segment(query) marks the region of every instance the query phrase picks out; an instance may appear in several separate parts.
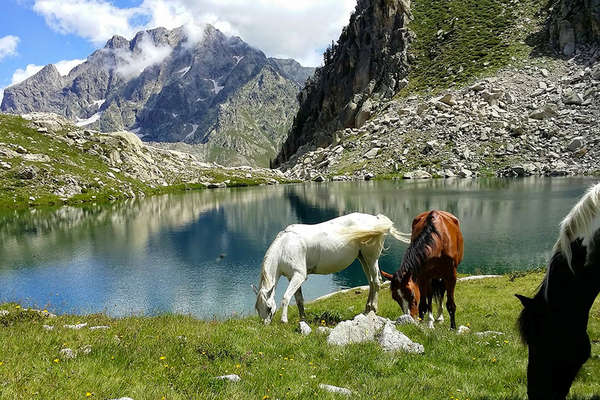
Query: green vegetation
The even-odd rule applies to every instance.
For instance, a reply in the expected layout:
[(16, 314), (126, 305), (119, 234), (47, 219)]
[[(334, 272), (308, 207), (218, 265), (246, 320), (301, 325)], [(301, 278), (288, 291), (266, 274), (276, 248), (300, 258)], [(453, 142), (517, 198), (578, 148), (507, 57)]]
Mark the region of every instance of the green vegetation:
[[(183, 191), (204, 189), (205, 185), (198, 183), (189, 183), (179, 176), (171, 176), (168, 172), (164, 173), (170, 184), (166, 186), (153, 185), (110, 167), (100, 153), (108, 154), (112, 149), (109, 144), (86, 142), (81, 149), (69, 145), (57, 137), (69, 134), (75, 127), (58, 132), (54, 136), (39, 132), (29, 126), (29, 122), (17, 116), (0, 114), (0, 161), (8, 163), (8, 168), (0, 168), (0, 209), (15, 209), (39, 206), (79, 205), (86, 203), (99, 203), (129, 198), (133, 196), (139, 197)], [(203, 180), (209, 182), (228, 182), (227, 187), (251, 186), (269, 183), (271, 177), (253, 174), (252, 178), (246, 177), (247, 172), (215, 168), (202, 171)], [(56, 189), (75, 184), (81, 186), (81, 192), (70, 195), (61, 195)], [(24, 179), (20, 174), (25, 169), (35, 170), (34, 176)], [(15, 149), (19, 149), (26, 154), (42, 156), (34, 160), (28, 160)], [(2, 150), (11, 152), (9, 156), (3, 154)]]
[[(520, 342), (514, 324), (521, 306), (513, 293), (532, 294), (544, 275), (537, 273), (459, 283), (457, 287), (457, 323), (470, 326), (473, 332), (491, 330), (505, 332), (502, 336), (480, 338), (473, 334), (458, 335), (448, 329), (448, 321), (431, 331), (414, 326), (400, 327), (405, 334), (425, 347), (424, 355), (386, 354), (375, 344), (358, 344), (340, 348), (327, 346), (326, 337), (315, 332), (306, 338), (295, 331), (298, 323), (296, 308), (291, 306), (290, 326), (277, 322), (265, 327), (256, 316), (222, 321), (200, 321), (187, 316), (168, 315), (152, 318), (134, 317), (114, 320), (103, 315), (47, 317), (6, 304), (0, 307), (11, 313), (0, 317), (2, 348), (0, 355), (0, 399), (112, 399), (127, 396), (136, 400), (153, 399), (337, 399), (341, 396), (324, 392), (317, 386), (322, 383), (350, 388), (358, 399), (525, 399), (527, 350)], [(600, 301), (592, 310), (589, 326), (593, 357), (584, 366), (572, 389), (572, 399), (590, 399), (600, 391)], [(321, 318), (327, 323), (351, 318), (364, 308), (367, 293), (351, 291), (307, 306), (308, 320), (314, 329)], [(394, 319), (399, 315), (399, 308), (385, 288), (380, 295), (380, 315)], [(235, 383), (218, 380), (213, 377), (237, 373), (242, 381)], [(59, 351), (68, 347), (79, 353), (75, 359), (66, 359)], [(89, 323), (88, 327), (79, 330), (64, 329), (63, 324)], [(108, 325), (111, 329), (91, 331), (87, 328), (97, 325)], [(51, 325), (55, 328), (48, 332), (41, 325)], [(83, 349), (89, 344), (91, 352), (85, 355)]]
[(410, 52), (415, 58), (410, 62), (413, 67), (408, 77), (409, 85), (398, 96), (404, 96), (411, 93), (435, 92), (455, 85), (459, 86), (484, 75), (490, 75), (511, 63), (527, 57), (543, 40), (543, 24), (546, 13), (544, 9), (548, 2), (543, 0), (413, 0), (412, 5), (413, 20), (408, 27), (417, 35), (411, 45)]

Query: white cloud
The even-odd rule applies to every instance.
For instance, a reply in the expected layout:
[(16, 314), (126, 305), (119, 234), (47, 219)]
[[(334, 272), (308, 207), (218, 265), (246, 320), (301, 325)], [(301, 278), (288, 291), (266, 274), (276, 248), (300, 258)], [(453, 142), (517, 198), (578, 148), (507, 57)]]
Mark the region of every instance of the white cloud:
[(264, 51), (269, 56), (294, 58), (306, 65), (319, 65), (322, 60), (322, 50), (333, 40), (338, 38), (343, 26), (347, 24), (357, 0), (305, 0), (301, 1), (257, 0), (250, 2), (246, 0), (144, 0), (139, 6), (128, 8), (118, 8), (106, 0), (35, 0), (34, 10), (43, 16), (50, 27), (58, 32), (75, 34), (85, 38), (96, 44), (101, 44), (117, 33), (130, 38), (139, 30), (162, 26), (170, 29), (183, 25), (200, 25), (209, 23), (228, 35), (237, 35), (250, 44)]
[(139, 47), (140, 51), (139, 53), (133, 53), (127, 50), (121, 49), (116, 49), (116, 54), (119, 59), (119, 62), (117, 68), (117, 72), (127, 79), (130, 79), (136, 77), (144, 71), (147, 67), (160, 63), (171, 54), (172, 48), (168, 46), (155, 46), (151, 39), (145, 35), (141, 39)]
[[(25, 80), (34, 75), (41, 70), (44, 66), (37, 65), (33, 64), (29, 64), (23, 69), (18, 69), (13, 73), (10, 85), (14, 85), (19, 83)], [(73, 68), (82, 63), (86, 60), (74, 59), (76, 60), (63, 60), (58, 62), (54, 64), (59, 72), (62, 76), (66, 76)]]
[(8, 35), (0, 38), (0, 60), (9, 56), (16, 55), (16, 51), (20, 38), (12, 35)]

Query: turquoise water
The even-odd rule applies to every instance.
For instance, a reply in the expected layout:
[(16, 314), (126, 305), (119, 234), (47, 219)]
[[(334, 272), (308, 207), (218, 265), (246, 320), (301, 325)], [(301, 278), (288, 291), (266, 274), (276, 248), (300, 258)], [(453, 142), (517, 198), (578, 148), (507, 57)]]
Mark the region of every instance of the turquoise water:
[[(458, 271), (465, 273), (500, 273), (543, 265), (555, 240), (559, 222), (594, 180), (587, 178), (530, 178), (526, 179), (439, 180), (416, 182), (378, 182), (311, 184), (203, 191), (157, 197), (110, 205), (17, 212), (0, 212), (0, 301), (17, 301), (29, 306), (44, 307), (58, 313), (86, 313), (105, 312), (113, 316), (152, 315), (166, 312), (185, 313), (204, 318), (244, 315), (253, 312), (254, 296), (249, 284), (257, 283), (264, 252), (279, 231), (293, 223), (318, 223), (350, 212), (383, 213), (392, 219), (400, 230), (408, 232), (413, 217), (423, 211), (436, 208), (450, 211), (459, 217), (465, 239), (465, 258)], [(366, 284), (362, 269), (356, 264), (337, 274), (326, 276), (310, 276), (302, 289), (307, 300), (341, 288)], [(388, 237), (380, 265), (385, 270), (391, 272), (398, 268), (405, 246)], [(279, 300), (288, 282), (283, 277), (277, 291)]]

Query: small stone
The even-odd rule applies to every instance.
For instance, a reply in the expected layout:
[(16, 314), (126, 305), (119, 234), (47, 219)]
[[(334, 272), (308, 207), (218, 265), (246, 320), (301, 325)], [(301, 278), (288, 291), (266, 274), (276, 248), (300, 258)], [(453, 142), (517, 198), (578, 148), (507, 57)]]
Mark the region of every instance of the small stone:
[(546, 69), (542, 68), (540, 71), (543, 77), (547, 78), (549, 75), (549, 71)]
[(433, 178), (431, 174), (425, 171), (421, 170), (416, 170), (418, 171), (415, 171), (404, 174), (403, 179), (429, 179)]
[(464, 169), (461, 169), (458, 175), (461, 178), (470, 178), (473, 176), (473, 172), (467, 169), (463, 168)]
[(94, 326), (89, 328), (89, 329), (93, 331), (98, 330), (107, 330), (111, 328), (108, 326)]
[(43, 325), (42, 328), (47, 331), (51, 331), (54, 330), (54, 326), (47, 325)]
[(346, 388), (339, 387), (325, 384), (319, 384), (320, 388), (331, 393), (336, 393), (346, 395), (352, 395), (352, 391)]
[(63, 348), (65, 349), (61, 349), (59, 353), (63, 359), (72, 359), (76, 358), (76, 354), (72, 349), (68, 348)]
[(85, 345), (79, 350), (85, 355), (90, 354), (92, 350), (92, 346), (90, 345)]
[(17, 175), (18, 178), (24, 180), (31, 180), (35, 178), (37, 174), (37, 170), (32, 167), (25, 167), (18, 172)]
[(367, 181), (369, 181), (375, 178), (375, 175), (372, 173), (366, 173), (364, 176), (364, 180)]
[(312, 333), (312, 329), (310, 327), (305, 321), (301, 321), (299, 324), (299, 330), (302, 335), (307, 336), (311, 334)]
[(372, 159), (376, 158), (379, 153), (381, 149), (378, 147), (374, 147), (376, 148), (373, 148), (366, 153), (365, 153), (364, 157), (368, 159)]
[(0, 161), (0, 168), (7, 170), (10, 170), (12, 167), (10, 163), (6, 162)]
[(241, 379), (238, 375), (234, 374), (229, 374), (231, 375), (225, 375), (216, 377), (216, 379), (226, 380), (229, 381), (233, 382), (237, 382), (241, 381)]
[(325, 181), (325, 178), (321, 175), (316, 176), (318, 177), (313, 178), (313, 181), (319, 183), (321, 183)]
[(475, 335), (479, 337), (494, 336), (500, 336), (505, 334), (503, 332), (493, 331), (484, 331), (482, 332), (476, 332)]
[(10, 314), (10, 312), (6, 310), (0, 310), (0, 317), (2, 316), (6, 316)]
[(466, 334), (470, 332), (470, 328), (466, 326), (462, 325), (458, 327), (457, 333), (461, 335), (463, 334)]
[(79, 330), (87, 326), (89, 324), (85, 323), (81, 323), (83, 324), (69, 325), (63, 325), (64, 328), (68, 329)]
[(412, 324), (414, 325), (417, 323), (416, 322), (412, 317), (411, 315), (405, 314), (404, 314), (397, 319), (396, 322), (397, 325), (408, 325)]
[(445, 104), (450, 106), (454, 106), (458, 104), (457, 103), (453, 96), (451, 94), (447, 94), (438, 100), (441, 102)]
[(572, 152), (576, 151), (582, 147), (583, 145), (583, 138), (581, 137), (576, 137), (571, 141), (567, 147), (568, 150)]

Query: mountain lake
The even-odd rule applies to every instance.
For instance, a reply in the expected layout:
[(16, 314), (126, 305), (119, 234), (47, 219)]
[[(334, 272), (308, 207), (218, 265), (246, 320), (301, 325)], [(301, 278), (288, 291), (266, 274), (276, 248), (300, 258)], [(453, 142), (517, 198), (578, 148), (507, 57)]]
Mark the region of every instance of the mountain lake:
[[(440, 209), (452, 212), (460, 219), (465, 241), (465, 257), (458, 272), (473, 274), (505, 273), (544, 265), (557, 236), (559, 223), (579, 198), (597, 179), (578, 177), (574, 178), (550, 178), (402, 181), (303, 184), (248, 188), (208, 190), (153, 197), (112, 204), (19, 211), (0, 210), (0, 302), (15, 301), (25, 306), (44, 308), (56, 313), (106, 313), (111, 316), (150, 315), (165, 313), (189, 314), (201, 318), (222, 318), (252, 314), (255, 297), (250, 285), (258, 282), (263, 255), (279, 231), (294, 223), (313, 224), (352, 212), (381, 213), (392, 219), (400, 231), (409, 232), (413, 217), (425, 210)], [(341, 273), (324, 276), (311, 275), (302, 287), (306, 301), (337, 290), (367, 284), (361, 266), (356, 262)], [(397, 270), (406, 246), (389, 236), (380, 261), (381, 268), (389, 272)], [(288, 282), (282, 278), (276, 292), (278, 303)]]

